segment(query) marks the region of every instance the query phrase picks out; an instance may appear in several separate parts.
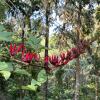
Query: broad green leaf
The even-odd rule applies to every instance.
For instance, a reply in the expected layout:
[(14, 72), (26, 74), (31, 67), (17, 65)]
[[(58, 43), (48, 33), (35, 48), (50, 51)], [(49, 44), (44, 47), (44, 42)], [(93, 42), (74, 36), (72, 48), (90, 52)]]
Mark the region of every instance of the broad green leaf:
[(36, 91), (37, 87), (37, 86), (32, 85), (28, 85), (26, 86), (22, 86), (22, 89), (27, 90)]
[(1, 70), (6, 71), (13, 71), (13, 68), (12, 63), (0, 62), (0, 70), (3, 71)]
[(17, 70), (13, 71), (18, 74), (23, 75), (31, 76), (31, 74), (26, 71), (26, 70), (18, 68), (15, 69)]
[(38, 82), (44, 83), (47, 79), (46, 72), (45, 70), (41, 70), (38, 75)]
[(4, 30), (5, 29), (3, 25), (0, 24), (0, 32)]
[(37, 81), (33, 79), (32, 78), (31, 85), (23, 86), (22, 85), (22, 89), (27, 90), (29, 90), (36, 91), (37, 87), (37, 85), (41, 86), (41, 84)]
[(0, 25), (0, 41), (12, 41), (12, 37), (11, 37), (13, 34), (13, 32), (6, 32), (4, 26), (2, 25)]
[(36, 85), (41, 86), (41, 83), (33, 79), (32, 78), (31, 85)]
[(13, 67), (12, 63), (10, 61), (8, 64), (7, 62), (8, 68), (4, 69), (7, 71), (13, 71), (14, 70)]
[(11, 35), (14, 33), (11, 32), (0, 32), (0, 41), (12, 41), (12, 39)]
[(0, 72), (2, 75), (6, 80), (9, 79), (9, 78), (11, 74), (9, 71), (0, 71)]
[(4, 62), (0, 62), (0, 70), (4, 70), (8, 68), (8, 64)]

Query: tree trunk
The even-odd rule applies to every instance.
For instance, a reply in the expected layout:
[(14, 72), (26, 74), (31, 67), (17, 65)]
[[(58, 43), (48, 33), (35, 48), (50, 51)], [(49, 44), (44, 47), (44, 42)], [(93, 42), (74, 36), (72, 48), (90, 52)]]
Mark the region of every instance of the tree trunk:
[[(75, 95), (74, 100), (79, 100), (79, 96), (80, 84), (80, 65), (79, 56), (76, 60), (76, 80), (75, 91)], [(77, 29), (80, 31), (77, 31), (77, 35), (76, 46), (77, 44), (77, 43), (80, 39), (81, 34), (80, 29), (81, 31), (81, 13), (82, 7), (81, 2), (80, 0), (79, 5), (78, 17), (77, 22)]]
[(76, 80), (75, 91), (75, 95), (74, 100), (79, 100), (79, 95), (80, 83), (79, 81), (80, 77), (80, 65), (79, 58), (77, 58), (76, 63)]
[[(23, 16), (22, 17), (22, 27), (21, 25), (22, 29), (22, 37), (21, 38), (23, 46), (24, 44), (25, 40), (24, 42), (25, 29), (24, 31), (25, 25), (25, 20)], [(20, 92), (19, 90), (20, 93), (19, 92), (20, 97), (19, 99), (22, 100), (23, 99), (25, 95), (25, 91), (20, 89)], [(22, 86), (24, 81), (24, 77), (21, 75), (22, 76), (18, 79), (20, 86), (21, 89), (21, 85)], [(22, 48), (22, 53), (24, 49), (25, 48)]]
[(95, 85), (96, 83), (95, 92), (95, 96), (96, 94), (95, 99), (95, 100), (99, 100), (98, 97), (98, 89), (99, 83), (99, 79), (98, 74), (95, 79)]
[(28, 31), (31, 32), (31, 21), (30, 16), (26, 16), (26, 24), (28, 27)]
[[(49, 41), (49, 17), (50, 11), (49, 7), (50, 9), (50, 4), (48, 2), (46, 9), (46, 15), (45, 13), (46, 21), (46, 27), (45, 40), (45, 57), (48, 57), (48, 53)], [(45, 100), (48, 100), (48, 73), (46, 69), (47, 76), (47, 80), (44, 85), (45, 96)], [(44, 67), (47, 68), (48, 68), (48, 63), (44, 63)]]

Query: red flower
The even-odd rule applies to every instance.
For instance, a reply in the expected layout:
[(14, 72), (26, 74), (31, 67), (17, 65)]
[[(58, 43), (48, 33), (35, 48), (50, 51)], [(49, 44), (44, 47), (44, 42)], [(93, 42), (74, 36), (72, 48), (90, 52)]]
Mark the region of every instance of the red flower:
[(12, 45), (11, 43), (10, 45), (10, 49), (9, 52), (10, 50), (10, 55), (13, 56), (15, 56), (18, 52), (22, 52), (22, 48), (25, 49), (24, 45), (22, 44), (21, 44), (18, 46), (15, 45), (17, 44)]
[(61, 60), (65, 60), (67, 56), (67, 53), (62, 53), (60, 54)]
[(58, 56), (54, 55), (51, 55), (53, 56), (49, 57), (49, 60), (52, 65), (57, 66), (61, 65), (61, 60)]
[(40, 57), (40, 55), (35, 53), (33, 53), (33, 57), (35, 61), (39, 61)]
[(20, 44), (17, 48), (17, 52), (20, 52), (25, 49), (25, 48), (24, 44)]
[(18, 53), (17, 52), (16, 44), (12, 45), (11, 43), (10, 45), (10, 49), (9, 52), (10, 50), (10, 55), (13, 56), (14, 56)]
[(22, 61), (29, 63), (34, 59), (35, 61), (39, 61), (40, 57), (38, 54), (29, 52), (25, 53), (26, 50), (24, 49), (22, 53)]
[(47, 63), (49, 62), (49, 57), (47, 55), (44, 59), (44, 62)]
[(70, 61), (65, 60), (63, 61), (63, 65), (65, 65)]
[(26, 53), (22, 52), (22, 61), (29, 63), (31, 62), (33, 58), (33, 54), (29, 52), (25, 54)]
[(66, 61), (68, 61), (72, 60), (71, 53), (72, 55), (71, 51), (69, 51), (67, 52)]

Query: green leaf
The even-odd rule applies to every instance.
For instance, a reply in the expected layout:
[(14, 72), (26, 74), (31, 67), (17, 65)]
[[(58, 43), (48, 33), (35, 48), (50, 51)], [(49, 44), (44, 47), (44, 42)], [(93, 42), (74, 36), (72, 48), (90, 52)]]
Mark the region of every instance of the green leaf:
[(0, 24), (0, 32), (4, 30), (5, 29), (3, 25)]
[(8, 66), (8, 63), (2, 62), (0, 62), (0, 72), (2, 75), (6, 80), (9, 79), (9, 78), (11, 74), (10, 70)]
[(4, 26), (2, 25), (0, 25), (0, 41), (12, 41), (12, 37), (11, 36), (15, 33), (11, 32), (6, 32)]
[(41, 84), (37, 81), (33, 79), (32, 78), (31, 85), (23, 86), (22, 85), (22, 89), (27, 90), (29, 90), (36, 91), (36, 90), (38, 86), (37, 85), (41, 86)]
[(32, 75), (26, 71), (26, 70), (18, 68), (16, 68), (16, 70), (14, 72), (21, 75), (26, 75), (30, 77)]
[(92, 84), (87, 84), (87, 87), (91, 89), (95, 89), (95, 87), (94, 83), (90, 83)]
[(7, 62), (8, 68), (4, 69), (7, 71), (13, 71), (14, 70), (13, 66), (11, 62), (9, 62), (8, 64)]
[(11, 74), (9, 71), (0, 71), (0, 72), (2, 75), (6, 80), (9, 79), (9, 78)]
[(8, 68), (8, 64), (4, 62), (0, 62), (0, 70), (4, 70)]
[(28, 85), (26, 86), (22, 86), (22, 89), (27, 90), (36, 91), (37, 90), (37, 86), (32, 85)]
[(22, 85), (22, 89), (29, 90), (36, 91), (37, 87), (40, 86), (41, 86), (41, 84), (45, 82), (47, 78), (45, 70), (41, 70), (38, 75), (38, 81), (37, 81), (33, 79), (32, 78), (31, 85), (23, 86)]
[(41, 86), (41, 83), (33, 79), (32, 78), (31, 85), (36, 85)]
[(35, 37), (31, 36), (30, 37), (27, 42), (27, 44), (29, 44), (32, 48), (36, 50), (39, 49), (40, 45), (41, 38), (38, 38), (34, 36)]
[(1, 70), (9, 71), (13, 71), (13, 68), (12, 63), (0, 62), (0, 70), (3, 71)]
[(45, 70), (41, 70), (38, 75), (38, 82), (44, 83), (47, 79), (46, 72)]
[(11, 32), (0, 32), (0, 41), (12, 41), (12, 39), (11, 35), (14, 33)]

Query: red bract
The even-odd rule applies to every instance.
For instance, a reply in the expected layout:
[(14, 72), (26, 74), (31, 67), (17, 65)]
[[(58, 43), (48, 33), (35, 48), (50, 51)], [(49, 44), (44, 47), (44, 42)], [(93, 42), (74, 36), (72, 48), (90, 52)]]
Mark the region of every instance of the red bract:
[(61, 65), (61, 60), (58, 56), (54, 55), (53, 54), (50, 58), (49, 56), (49, 61), (52, 65), (57, 66)]
[(29, 63), (31, 62), (33, 58), (33, 54), (29, 52), (28, 53), (24, 53), (23, 51), (22, 56), (22, 61)]
[(14, 56), (18, 53), (17, 52), (16, 44), (12, 45), (11, 43), (10, 45), (10, 49), (9, 52), (10, 50), (10, 55), (13, 56)]
[(33, 53), (27, 52), (26, 54), (24, 50), (22, 53), (22, 61), (29, 63), (34, 59), (35, 61), (39, 61), (40, 57), (39, 55), (35, 53)]
[(20, 52), (24, 50), (25, 48), (24, 44), (20, 44), (17, 48), (17, 52)]
[(71, 53), (72, 55), (71, 51), (68, 51), (67, 53), (66, 60), (68, 61), (72, 60), (72, 58), (71, 55), (72, 57)]
[(67, 64), (69, 61), (65, 60), (63, 61), (63, 65)]
[(47, 63), (49, 62), (49, 57), (47, 55), (44, 59), (44, 62)]
[(39, 61), (40, 57), (40, 55), (35, 53), (33, 53), (33, 57), (35, 61)]
[(62, 53), (60, 54), (61, 60), (65, 60), (67, 56), (67, 53)]
[(15, 56), (18, 52), (22, 52), (22, 49), (25, 49), (23, 44), (21, 44), (18, 46), (15, 45), (17, 44), (12, 45), (11, 43), (10, 45), (10, 49), (9, 52), (10, 50), (10, 55), (13, 56)]

